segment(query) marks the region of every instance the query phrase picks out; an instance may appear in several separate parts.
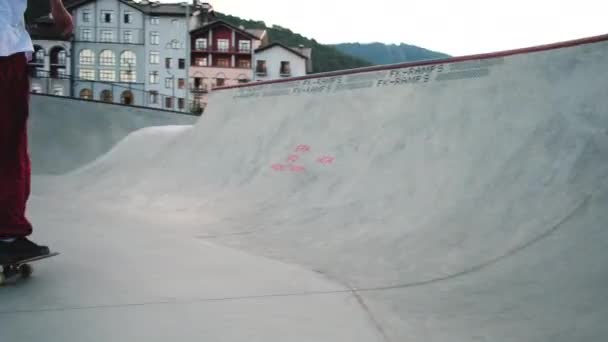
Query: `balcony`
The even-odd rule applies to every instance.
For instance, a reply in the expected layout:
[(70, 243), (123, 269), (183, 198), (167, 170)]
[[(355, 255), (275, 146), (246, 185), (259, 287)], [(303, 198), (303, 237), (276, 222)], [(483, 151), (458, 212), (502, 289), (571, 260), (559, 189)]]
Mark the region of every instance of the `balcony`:
[(198, 93), (205, 94), (209, 92), (209, 90), (207, 86), (203, 85), (195, 86), (197, 85), (191, 85), (191, 92), (196, 93)]
[(251, 70), (251, 66), (241, 66), (237, 65), (233, 66), (229, 64), (228, 65), (216, 64), (210, 65), (206, 65), (193, 63), (192, 62), (191, 67), (206, 68), (219, 68), (228, 69), (247, 70)]
[(30, 77), (33, 78), (49, 78), (49, 72), (44, 70), (43, 67), (38, 67), (34, 65), (30, 65), (28, 68), (28, 72)]
[(67, 62), (65, 58), (61, 59), (55, 60), (51, 60), (51, 66), (64, 67), (67, 65)]
[(41, 65), (43, 66), (45, 62), (43, 58), (34, 58), (36, 59), (32, 59), (29, 63), (31, 65)]
[(237, 54), (246, 54), (248, 55), (252, 53), (252, 49), (246, 49), (235, 47), (225, 48), (214, 46), (208, 46), (206, 47), (194, 47), (192, 51), (192, 52), (199, 53), (214, 53)]

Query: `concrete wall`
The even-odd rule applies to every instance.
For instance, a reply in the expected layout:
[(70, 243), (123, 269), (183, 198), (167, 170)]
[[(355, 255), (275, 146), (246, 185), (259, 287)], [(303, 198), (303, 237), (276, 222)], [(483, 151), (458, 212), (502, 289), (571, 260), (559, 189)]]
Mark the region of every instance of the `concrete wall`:
[(127, 106), (44, 95), (32, 95), (29, 125), (29, 136), (33, 173), (38, 174), (58, 174), (67, 172), (92, 161), (99, 156), (108, 151), (119, 141), (131, 132), (144, 127), (168, 125), (191, 125), (197, 121), (198, 117), (171, 112), (146, 108)]

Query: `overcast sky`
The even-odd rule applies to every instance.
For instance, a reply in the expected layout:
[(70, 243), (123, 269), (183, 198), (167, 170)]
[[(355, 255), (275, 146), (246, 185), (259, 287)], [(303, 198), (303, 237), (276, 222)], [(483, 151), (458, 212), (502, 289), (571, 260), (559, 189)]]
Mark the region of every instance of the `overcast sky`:
[[(263, 20), (268, 25), (275, 24), (286, 27), (309, 38), (314, 38), (321, 43), (361, 42), (408, 43), (455, 56), (496, 51), (542, 44), (608, 33), (608, 0), (447, 0), (422, 1), (384, 0), (362, 1), (332, 0), (214, 0), (209, 1), (216, 11), (234, 15), (247, 19)], [(180, 2), (176, 0), (160, 0), (164, 2)]]

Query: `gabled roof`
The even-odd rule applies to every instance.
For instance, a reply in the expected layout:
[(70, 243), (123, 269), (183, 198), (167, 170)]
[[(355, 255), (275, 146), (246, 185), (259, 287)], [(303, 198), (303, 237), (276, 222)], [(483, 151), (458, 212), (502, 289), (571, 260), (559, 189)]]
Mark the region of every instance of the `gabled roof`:
[[(186, 12), (186, 6), (178, 3), (157, 3), (151, 2), (146, 5), (143, 1), (138, 3), (134, 3), (136, 7), (140, 9), (143, 12), (150, 15), (156, 15), (185, 16)], [(190, 16), (196, 9), (191, 4), (188, 4), (190, 11)], [(128, 0), (120, 0), (125, 1), (129, 4)], [(133, 4), (133, 2), (129, 3)]]
[(225, 26), (230, 28), (243, 35), (256, 40), (260, 40), (260, 38), (244, 29), (236, 26), (225, 21), (220, 19), (217, 19), (205, 25), (191, 31), (191, 33), (197, 33), (209, 30), (218, 26)]
[(246, 29), (246, 31), (258, 37), (258, 39), (262, 40), (267, 33), (268, 32), (264, 29)]
[(272, 43), (259, 48), (255, 50), (256, 53), (264, 51), (272, 48), (279, 47), (284, 49), (300, 57), (305, 59), (309, 59), (309, 57), (302, 53), (281, 43), (277, 42)]
[[(116, 0), (142, 12), (151, 15), (166, 15), (185, 16), (186, 8), (184, 5), (177, 3), (161, 3), (157, 1), (141, 1), (137, 2), (130, 0)], [(74, 9), (92, 2), (96, 2), (96, 0), (66, 0), (65, 5), (67, 9)], [(195, 9), (193, 5), (189, 4), (191, 14)]]
[(68, 0), (64, 2), (64, 7), (65, 5), (66, 9), (70, 9), (79, 7), (88, 3), (96, 1), (97, 0)]

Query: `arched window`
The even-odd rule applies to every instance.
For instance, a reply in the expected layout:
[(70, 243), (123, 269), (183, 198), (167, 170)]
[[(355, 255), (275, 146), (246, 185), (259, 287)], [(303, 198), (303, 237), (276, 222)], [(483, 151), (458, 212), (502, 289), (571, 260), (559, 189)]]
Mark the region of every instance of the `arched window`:
[(89, 89), (85, 88), (80, 91), (80, 98), (88, 100), (92, 99), (93, 95), (93, 93), (91, 89)]
[(67, 64), (67, 53), (65, 49), (61, 49), (61, 50), (57, 52), (57, 63), (64, 66)]
[(109, 102), (109, 103), (113, 102), (113, 95), (111, 91), (109, 90), (103, 90), (100, 95), (100, 100), (104, 102)]
[(136, 70), (137, 58), (134, 52), (130, 51), (131, 50), (127, 50), (121, 53), (120, 62), (121, 67), (120, 74), (120, 82), (136, 82)]
[(107, 66), (114, 66), (116, 57), (114, 52), (110, 50), (102, 50), (99, 56), (99, 59), (100, 65)]
[(250, 80), (248, 76), (244, 74), (239, 74), (237, 78), (238, 79), (238, 83), (246, 83), (250, 82)]
[(66, 73), (67, 59), (67, 53), (64, 47), (60, 46), (54, 46), (50, 51), (50, 77), (55, 78), (62, 78), (66, 76), (67, 72)]
[(45, 51), (41, 46), (37, 45), (35, 45), (34, 48), (35, 51), (33, 61), (32, 59), (32, 64), (44, 64), (45, 55)]
[(135, 68), (137, 61), (137, 59), (135, 53), (129, 50), (122, 52), (120, 59), (121, 67), (128, 68)]
[(51, 49), (50, 54), (50, 61), (51, 65), (64, 66), (67, 64), (67, 55), (66, 51), (63, 47), (59, 46), (56, 46)]
[(127, 105), (132, 105), (133, 103), (133, 94), (131, 91), (125, 90), (121, 95), (121, 103)]
[(88, 49), (85, 49), (80, 51), (79, 58), (79, 63), (82, 65), (93, 65), (95, 62), (95, 54), (92, 50)]

